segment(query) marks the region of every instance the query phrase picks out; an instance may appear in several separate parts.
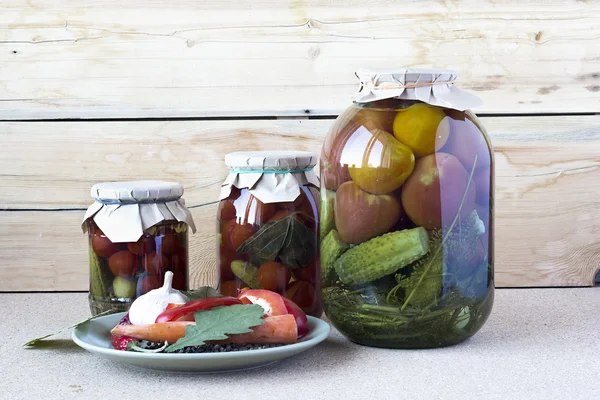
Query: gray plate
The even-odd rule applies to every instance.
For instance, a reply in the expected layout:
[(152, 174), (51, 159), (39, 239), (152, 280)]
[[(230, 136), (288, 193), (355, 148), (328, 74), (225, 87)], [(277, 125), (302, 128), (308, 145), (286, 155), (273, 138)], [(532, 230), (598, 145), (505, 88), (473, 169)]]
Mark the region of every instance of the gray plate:
[(115, 350), (110, 343), (110, 331), (126, 313), (119, 313), (97, 318), (73, 330), (72, 338), (75, 343), (89, 352), (114, 361), (124, 363), (143, 368), (166, 371), (205, 372), (203, 373), (233, 371), (260, 367), (298, 354), (318, 344), (327, 338), (330, 332), (330, 327), (327, 322), (313, 317), (308, 316), (309, 333), (295, 344), (266, 349), (221, 353), (175, 354), (163, 353), (141, 353)]

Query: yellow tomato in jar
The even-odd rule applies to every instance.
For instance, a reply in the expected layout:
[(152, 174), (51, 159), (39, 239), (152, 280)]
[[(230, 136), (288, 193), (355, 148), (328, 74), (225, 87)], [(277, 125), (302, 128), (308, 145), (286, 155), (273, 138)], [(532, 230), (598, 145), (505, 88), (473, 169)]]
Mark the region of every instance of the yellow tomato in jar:
[(445, 113), (440, 109), (424, 103), (418, 103), (398, 112), (393, 123), (393, 131), (395, 138), (405, 145), (411, 148), (416, 157), (422, 157), (433, 153), (441, 148), (447, 141), (450, 128), (448, 119)]
[(388, 194), (400, 188), (413, 171), (415, 162), (415, 157), (411, 149), (397, 140), (389, 133), (380, 129), (363, 129), (355, 138), (342, 157), (349, 166), (348, 170), (353, 181), (363, 190), (375, 194)]

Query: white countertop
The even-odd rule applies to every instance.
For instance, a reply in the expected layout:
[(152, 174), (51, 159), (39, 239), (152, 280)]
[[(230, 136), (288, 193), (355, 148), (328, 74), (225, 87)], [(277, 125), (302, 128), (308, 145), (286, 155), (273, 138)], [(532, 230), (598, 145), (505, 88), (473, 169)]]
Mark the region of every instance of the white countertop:
[(0, 399), (99, 399), (120, 400), (141, 398), (178, 399), (284, 400), (339, 399), (545, 399), (600, 399), (600, 287), (559, 289), (498, 289), (492, 314), (483, 329), (467, 342), (453, 347), (431, 350), (392, 350), (364, 347), (350, 343), (334, 330), (328, 340), (305, 353), (266, 367), (245, 372), (206, 375), (162, 373), (125, 366), (95, 356), (77, 347), (70, 339), (70, 332), (52, 338), (53, 348), (25, 349), (22, 344), (33, 338), (54, 332), (88, 316), (87, 295), (82, 293), (0, 294), (2, 322), (0, 328), (3, 339), (0, 343)]

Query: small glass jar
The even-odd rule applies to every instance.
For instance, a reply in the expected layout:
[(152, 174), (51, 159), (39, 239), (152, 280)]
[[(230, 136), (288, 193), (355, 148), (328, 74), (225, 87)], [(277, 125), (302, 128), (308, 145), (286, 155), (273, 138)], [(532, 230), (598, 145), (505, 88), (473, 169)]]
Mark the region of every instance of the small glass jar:
[(154, 181), (139, 181), (137, 182), (112, 182), (97, 184), (92, 187), (91, 193), (96, 202), (88, 208), (83, 224), (83, 229), (89, 236), (89, 261), (90, 275), (89, 302), (92, 316), (110, 310), (117, 312), (127, 311), (135, 298), (163, 285), (165, 271), (173, 271), (173, 287), (180, 290), (188, 290), (188, 227), (195, 231), (193, 220), (182, 199), (183, 187), (178, 183)]
[(320, 297), (320, 267), (318, 254), (319, 204), (319, 183), (313, 169), (316, 164), (316, 156), (309, 152), (274, 151), (270, 152), (240, 152), (228, 154), (225, 159), (230, 172), (222, 187), (217, 217), (217, 232), (218, 242), (217, 261), (220, 273), (220, 293), (236, 297), (243, 288), (266, 289), (277, 292), (293, 301), (309, 315), (320, 317), (322, 313)]
[(429, 348), (457, 344), (475, 334), (487, 320), (492, 308), (494, 288), (493, 277), (493, 190), (494, 164), (491, 143), (477, 117), (466, 108), (476, 104), (476, 98), (452, 85), (456, 75), (453, 71), (403, 69), (360, 71), (361, 86), (354, 103), (339, 116), (325, 139), (321, 157), (321, 239), (322, 295), (325, 313), (336, 328), (350, 340), (364, 345), (395, 348)]

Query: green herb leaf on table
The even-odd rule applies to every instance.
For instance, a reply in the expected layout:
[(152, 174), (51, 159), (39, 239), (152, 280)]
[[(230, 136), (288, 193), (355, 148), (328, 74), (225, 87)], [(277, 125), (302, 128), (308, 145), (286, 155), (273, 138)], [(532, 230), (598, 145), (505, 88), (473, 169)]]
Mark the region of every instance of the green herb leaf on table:
[(181, 291), (190, 301), (204, 298), (217, 297), (223, 296), (215, 289), (209, 286), (206, 286), (196, 289), (188, 291)]
[(40, 344), (40, 342), (49, 337), (56, 335), (65, 331), (69, 329), (78, 327), (94, 319), (99, 317), (117, 312), (116, 310), (108, 310), (103, 312), (67, 327), (62, 329), (55, 333), (48, 334), (44, 336), (37, 338), (33, 339), (29, 341), (22, 346), (26, 347), (34, 347)]
[(316, 246), (316, 235), (308, 227), (293, 215), (265, 224), (252, 236), (240, 245), (236, 252), (250, 255), (251, 260), (254, 265), (261, 265), (266, 262), (275, 260), (276, 256), (280, 258), (283, 264), (292, 269), (304, 267), (312, 260)]
[(171, 352), (186, 347), (203, 345), (206, 341), (227, 339), (229, 334), (238, 334), (250, 332), (252, 331), (251, 327), (257, 326), (264, 323), (262, 317), (264, 313), (263, 306), (253, 304), (251, 305), (237, 305), (217, 307), (209, 311), (205, 311), (194, 313), (196, 325), (191, 325), (186, 328), (186, 335), (173, 344), (166, 348), (164, 352)]

